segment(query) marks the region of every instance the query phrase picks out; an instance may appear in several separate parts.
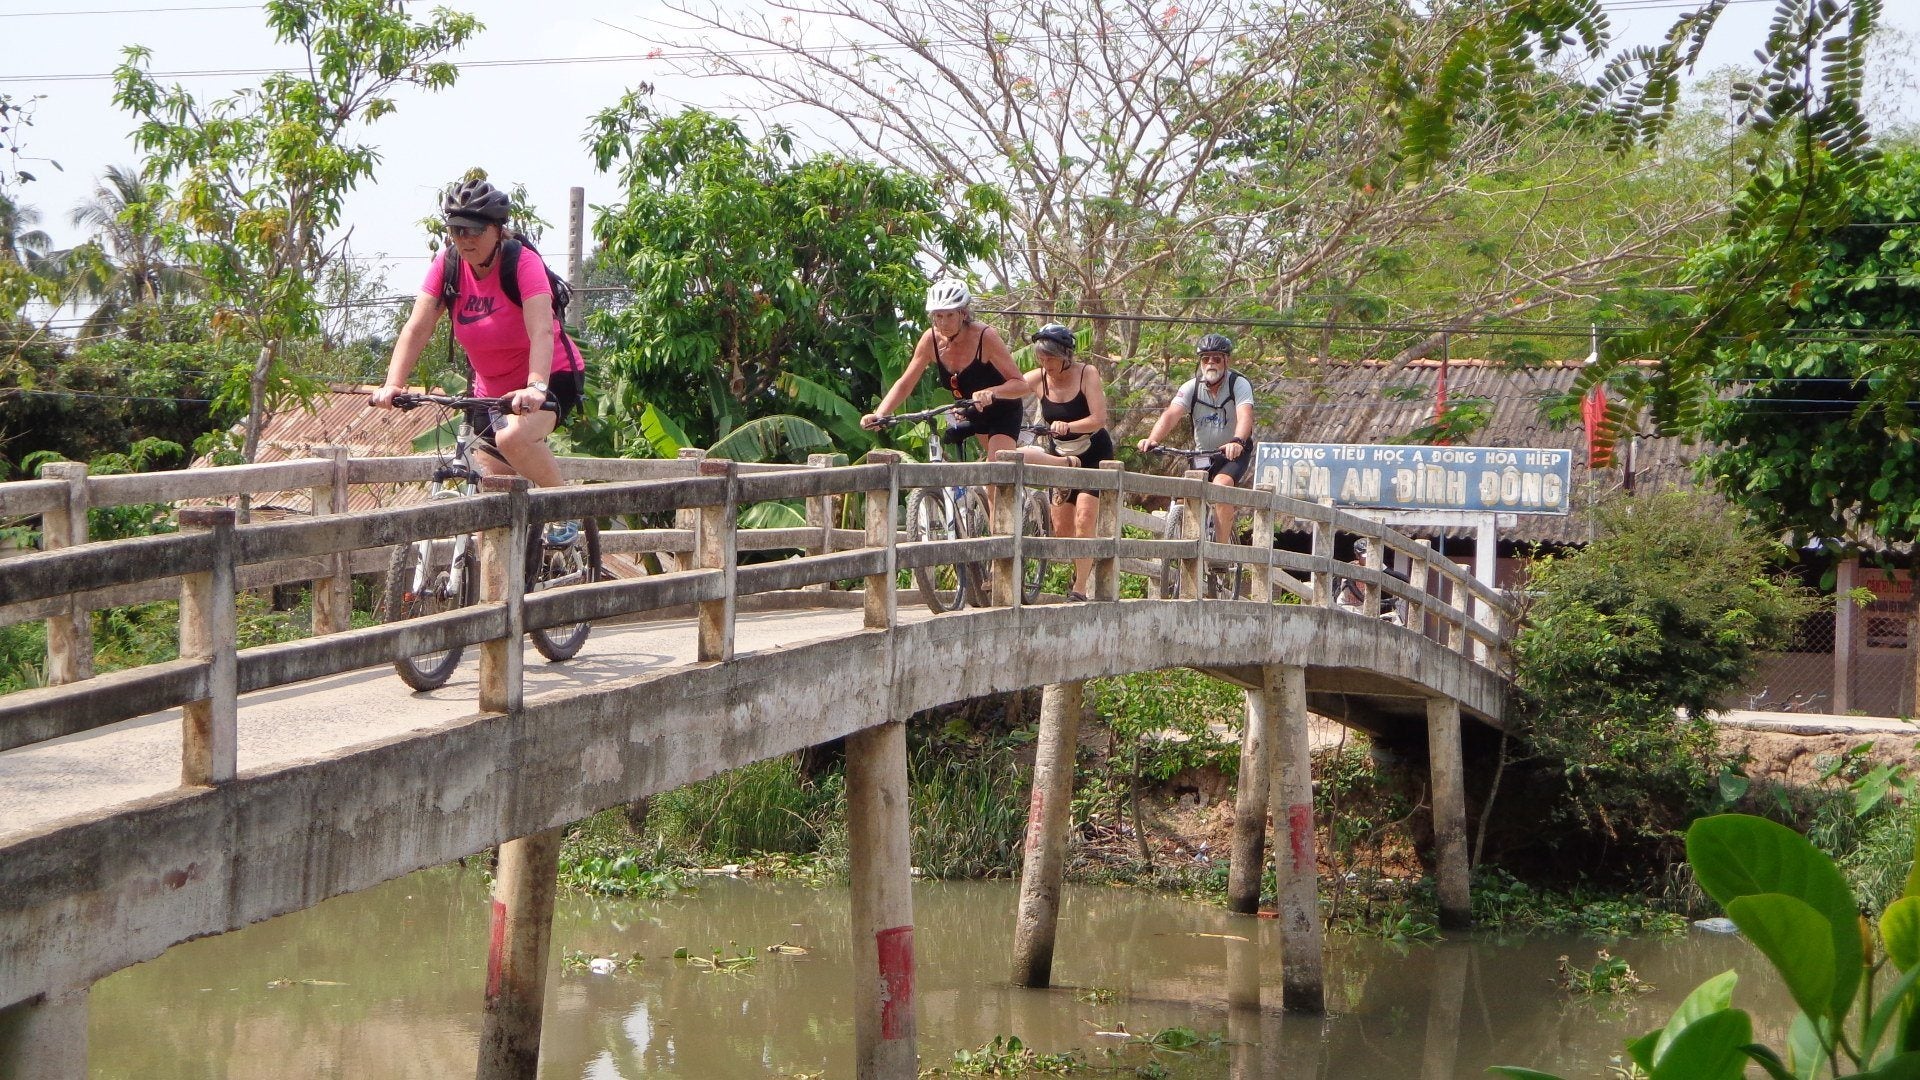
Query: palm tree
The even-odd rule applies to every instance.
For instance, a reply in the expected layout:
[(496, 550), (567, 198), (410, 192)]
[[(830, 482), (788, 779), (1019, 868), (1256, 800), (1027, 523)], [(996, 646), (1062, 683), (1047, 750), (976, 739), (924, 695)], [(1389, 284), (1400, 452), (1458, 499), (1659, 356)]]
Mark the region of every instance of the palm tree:
[(154, 228), (156, 214), (167, 192), (162, 185), (145, 179), (135, 167), (108, 166), (91, 199), (74, 208), (68, 216), (72, 225), (92, 231), (92, 253), (79, 248), (68, 254), (80, 295), (99, 304), (86, 324), (88, 333), (106, 333), (128, 309), (141, 305), (158, 305), (193, 292), (193, 278), (184, 268), (166, 261), (164, 248)]
[(38, 210), (16, 202), (0, 189), (0, 260), (6, 260), (33, 270), (48, 258), (51, 246), (51, 237), (36, 227), (43, 218)]

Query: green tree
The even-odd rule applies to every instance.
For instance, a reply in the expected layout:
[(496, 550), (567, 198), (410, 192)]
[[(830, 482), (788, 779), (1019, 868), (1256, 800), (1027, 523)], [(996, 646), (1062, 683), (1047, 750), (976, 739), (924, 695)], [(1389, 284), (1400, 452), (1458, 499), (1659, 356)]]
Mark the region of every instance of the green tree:
[(90, 243), (68, 254), (67, 261), (80, 296), (97, 304), (87, 321), (84, 332), (95, 337), (110, 332), (130, 309), (141, 306), (155, 307), (191, 293), (197, 284), (193, 276), (167, 258), (157, 218), (167, 199), (166, 187), (141, 175), (138, 167), (108, 166), (91, 197), (69, 212), (70, 224), (89, 231)]
[(1513, 643), (1516, 683), (1527, 704), (1524, 737), (1531, 752), (1561, 769), (1574, 820), (1610, 842), (1633, 843), (1663, 839), (1713, 803), (1720, 774), (1734, 762), (1718, 747), (1710, 715), (1720, 698), (1749, 674), (1760, 650), (1780, 645), (1812, 604), (1799, 587), (1767, 570), (1777, 546), (1732, 514), (1688, 493), (1672, 492), (1620, 501), (1599, 510), (1600, 537), (1573, 555), (1536, 562), (1529, 588), (1536, 596)]
[(439, 7), (423, 22), (380, 0), (268, 0), (265, 13), (277, 40), (299, 46), (308, 60), (304, 70), (275, 73), (253, 89), (205, 102), (180, 87), (162, 87), (148, 74), (149, 49), (131, 46), (116, 73), (115, 102), (138, 119), (135, 144), (147, 154), (146, 177), (172, 185), (165, 236), (203, 276), (212, 323), (258, 347), (254, 361), (236, 368), (222, 395), (248, 402), (242, 456), (254, 459), (264, 414), (294, 388), (282, 359), (287, 342), (319, 334), (317, 288), (338, 247), (329, 245), (347, 193), (371, 176), (380, 158), (375, 147), (357, 140), (361, 129), (398, 108), (392, 93), (404, 85), (437, 91), (454, 83), (458, 70), (439, 58), (460, 46), (480, 28), (474, 18)]
[(679, 443), (709, 444), (756, 418), (789, 413), (813, 420), (850, 448), (868, 444), (856, 424), (862, 410), (904, 367), (914, 340), (905, 319), (917, 317), (927, 277), (918, 260), (924, 253), (950, 265), (963, 265), (991, 251), (988, 235), (972, 223), (949, 216), (930, 184), (908, 173), (830, 154), (801, 159), (783, 128), (751, 141), (734, 122), (697, 109), (660, 117), (633, 95), (595, 119), (592, 140), (599, 168), (616, 170), (625, 201), (603, 211), (595, 227), (603, 259), (634, 285), (625, 306), (593, 312), (590, 331), (604, 345), (607, 390), (599, 395), (601, 411), (631, 421), (652, 411), (685, 431)]

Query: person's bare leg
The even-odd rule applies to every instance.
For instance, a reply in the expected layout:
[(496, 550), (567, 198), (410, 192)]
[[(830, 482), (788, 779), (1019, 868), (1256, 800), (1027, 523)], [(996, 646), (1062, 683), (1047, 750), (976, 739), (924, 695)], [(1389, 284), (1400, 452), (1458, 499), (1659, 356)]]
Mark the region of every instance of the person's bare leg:
[(534, 487), (560, 486), (564, 482), (556, 460), (545, 440), (557, 425), (554, 413), (543, 411), (535, 415), (507, 417), (494, 438), (505, 464), (484, 453), (475, 456), (488, 475), (515, 474), (526, 477)]
[[(1083, 492), (1078, 495), (1072, 507), (1075, 519), (1073, 535), (1079, 537), (1092, 537), (1095, 531), (1100, 507), (1100, 496)], [(1089, 596), (1089, 582), (1092, 563), (1090, 559), (1075, 560), (1074, 591)]]
[[(1215, 542), (1223, 544), (1232, 543), (1237, 519), (1237, 507), (1217, 503), (1214, 508), (1215, 530)], [(1236, 485), (1232, 478), (1223, 474), (1213, 478), (1212, 483), (1232, 489)]]

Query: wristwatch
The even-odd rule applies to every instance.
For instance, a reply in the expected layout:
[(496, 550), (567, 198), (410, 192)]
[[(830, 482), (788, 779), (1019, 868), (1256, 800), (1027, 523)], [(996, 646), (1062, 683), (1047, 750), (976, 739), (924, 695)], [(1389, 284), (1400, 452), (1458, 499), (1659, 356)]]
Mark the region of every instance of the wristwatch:
[(546, 381), (530, 380), (526, 387), (544, 393), (548, 392), (549, 387)]

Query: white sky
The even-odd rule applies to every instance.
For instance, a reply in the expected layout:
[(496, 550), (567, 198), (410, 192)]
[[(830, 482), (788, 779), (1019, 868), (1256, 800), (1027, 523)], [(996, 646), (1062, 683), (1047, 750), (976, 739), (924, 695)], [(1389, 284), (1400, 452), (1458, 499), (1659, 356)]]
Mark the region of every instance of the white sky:
[[(612, 180), (596, 173), (581, 137), (588, 117), (638, 82), (653, 82), (662, 88), (655, 104), (668, 109), (689, 98), (719, 108), (728, 89), (712, 80), (691, 85), (669, 79), (661, 62), (639, 61), (464, 68), (455, 88), (434, 95), (408, 89), (398, 97), (399, 111), (365, 130), (384, 155), (374, 183), (352, 194), (347, 215), (357, 256), (385, 256), (392, 291), (411, 292), (425, 268), (425, 241), (414, 223), (433, 210), (439, 186), (471, 166), (483, 166), (496, 181), (526, 183), (537, 210), (555, 226), (542, 247), (563, 253), (568, 187), (585, 186), (589, 208), (614, 194)], [(0, 93), (45, 95), (26, 139), (29, 157), (59, 161), (61, 172), (38, 160), (22, 164), (39, 177), (19, 195), (43, 213), (43, 227), (62, 248), (86, 238), (65, 220), (69, 209), (89, 196), (98, 174), (111, 164), (135, 164), (129, 116), (111, 104), (111, 81), (50, 78), (111, 73), (127, 43), (152, 49), (151, 71), (204, 97), (220, 96), (258, 80), (235, 76), (167, 78), (168, 72), (276, 66), (297, 59), (291, 50), (274, 45), (259, 8), (233, 0), (0, 0)], [(640, 28), (669, 14), (655, 3), (606, 0), (445, 0), (450, 6), (474, 13), (487, 27), (453, 60), (480, 61), (643, 55), (649, 45), (604, 23)], [(1732, 0), (1700, 70), (1751, 62), (1774, 6), (1772, 0)], [(1615, 0), (1610, 7), (1617, 45), (1651, 43), (1660, 38), (1680, 7), (1657, 0)], [(1883, 19), (1911, 40), (1920, 38), (1920, 3), (1888, 3)]]

